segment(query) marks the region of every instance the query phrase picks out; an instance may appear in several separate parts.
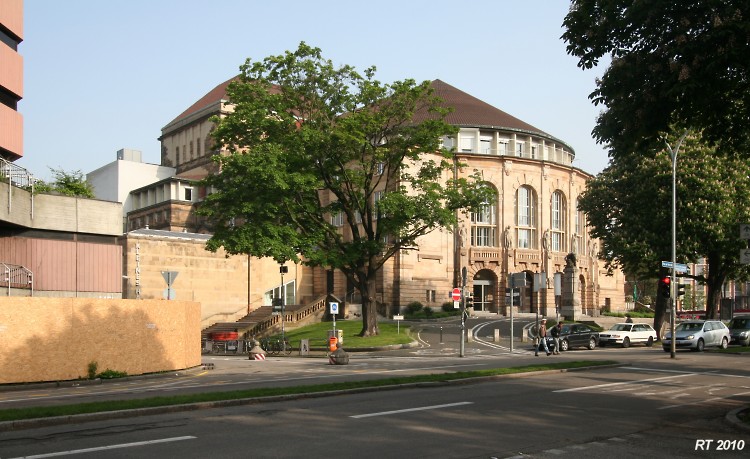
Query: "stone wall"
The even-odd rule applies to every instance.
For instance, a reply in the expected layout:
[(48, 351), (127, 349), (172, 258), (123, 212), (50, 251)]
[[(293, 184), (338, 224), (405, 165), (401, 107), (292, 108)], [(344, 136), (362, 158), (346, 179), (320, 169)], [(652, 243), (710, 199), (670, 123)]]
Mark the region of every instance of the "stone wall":
[(0, 298), (0, 384), (73, 380), (87, 377), (89, 363), (96, 362), (99, 373), (108, 369), (134, 375), (191, 368), (201, 364), (200, 341), (200, 304), (186, 301), (89, 299), (73, 298)]

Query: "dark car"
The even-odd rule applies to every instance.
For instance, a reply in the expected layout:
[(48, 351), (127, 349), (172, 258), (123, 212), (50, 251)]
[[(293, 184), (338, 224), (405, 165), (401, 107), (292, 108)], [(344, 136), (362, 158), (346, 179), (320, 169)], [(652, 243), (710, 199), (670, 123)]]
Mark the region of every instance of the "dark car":
[(570, 324), (563, 324), (560, 337), (560, 351), (567, 351), (575, 347), (586, 347), (592, 350), (596, 348), (599, 342), (599, 332), (585, 324), (575, 323)]

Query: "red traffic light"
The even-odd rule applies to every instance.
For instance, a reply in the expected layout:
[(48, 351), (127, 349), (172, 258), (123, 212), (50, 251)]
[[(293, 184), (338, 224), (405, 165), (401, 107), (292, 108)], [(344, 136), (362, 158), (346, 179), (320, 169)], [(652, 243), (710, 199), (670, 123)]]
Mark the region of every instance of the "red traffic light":
[(662, 297), (669, 298), (671, 295), (671, 291), (670, 287), (671, 279), (669, 276), (665, 276), (660, 278), (658, 288), (659, 292)]

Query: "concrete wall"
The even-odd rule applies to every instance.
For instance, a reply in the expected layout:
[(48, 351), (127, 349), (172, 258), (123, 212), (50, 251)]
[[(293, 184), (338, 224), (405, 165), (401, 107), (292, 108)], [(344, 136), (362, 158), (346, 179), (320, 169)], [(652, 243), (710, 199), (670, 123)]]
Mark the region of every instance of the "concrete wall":
[(0, 298), (0, 384), (48, 381), (59, 381), (86, 378), (89, 362), (97, 362), (99, 373), (108, 369), (133, 375), (190, 368), (201, 364), (200, 343), (200, 304), (194, 302), (153, 300), (149, 301), (45, 298)]
[(0, 221), (4, 221), (27, 228), (65, 232), (117, 236), (122, 234), (122, 204), (114, 202), (102, 201), (92, 199), (46, 194), (38, 194), (32, 197), (31, 193), (23, 189), (13, 186), (9, 186), (7, 182), (0, 182)]

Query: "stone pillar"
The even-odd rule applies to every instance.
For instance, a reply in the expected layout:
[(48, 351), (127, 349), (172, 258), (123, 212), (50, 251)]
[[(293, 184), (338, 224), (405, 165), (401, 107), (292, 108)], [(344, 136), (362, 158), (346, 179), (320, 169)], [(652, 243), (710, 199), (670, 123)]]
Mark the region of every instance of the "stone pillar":
[(574, 253), (571, 253), (566, 256), (566, 266), (563, 271), (562, 282), (561, 309), (561, 315), (568, 320), (578, 320), (582, 315), (582, 310), (581, 306), (579, 272), (576, 262), (576, 257)]

